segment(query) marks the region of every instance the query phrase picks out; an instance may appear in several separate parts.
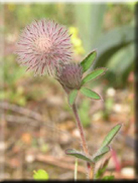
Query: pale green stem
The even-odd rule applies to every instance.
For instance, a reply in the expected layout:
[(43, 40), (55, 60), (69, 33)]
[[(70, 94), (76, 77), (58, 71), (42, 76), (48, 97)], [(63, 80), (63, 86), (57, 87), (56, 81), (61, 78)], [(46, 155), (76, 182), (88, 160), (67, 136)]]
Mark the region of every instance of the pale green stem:
[(76, 182), (77, 178), (77, 174), (78, 164), (78, 159), (76, 157), (75, 161), (75, 165), (74, 174), (74, 179)]

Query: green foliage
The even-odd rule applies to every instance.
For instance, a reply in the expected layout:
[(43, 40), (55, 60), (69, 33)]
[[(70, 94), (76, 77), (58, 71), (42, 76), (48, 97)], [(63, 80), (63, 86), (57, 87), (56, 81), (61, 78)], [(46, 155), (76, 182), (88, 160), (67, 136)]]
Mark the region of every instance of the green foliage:
[(82, 123), (84, 127), (88, 127), (90, 124), (90, 117), (89, 112), (90, 106), (90, 102), (87, 98), (83, 100), (80, 107), (79, 108), (79, 112)]
[(89, 74), (82, 80), (81, 84), (83, 85), (88, 82), (94, 79), (96, 79), (101, 76), (105, 73), (107, 69), (105, 68), (99, 68), (97, 69), (96, 69)]
[(45, 170), (41, 169), (37, 170), (39, 171), (34, 171), (33, 178), (36, 180), (48, 180), (49, 179), (49, 175), (48, 174)]
[(0, 86), (3, 90), (0, 91), (0, 100), (5, 100), (3, 99), (10, 101), (8, 102), (19, 104), (17, 105), (25, 106), (26, 102), (26, 96), (24, 94), (24, 89), (20, 84), (21, 79), (24, 75), (24, 69), (18, 66), (13, 60), (15, 61), (15, 56), (11, 55), (5, 57), (5, 61), (3, 65), (3, 70), (0, 70), (0, 76), (1, 74), (3, 81), (4, 79), (4, 83), (3, 86), (1, 81)]
[(88, 162), (92, 162), (92, 161), (89, 157), (82, 153), (73, 149), (68, 149), (64, 152), (68, 155), (75, 156), (76, 158), (81, 159)]
[[(108, 6), (108, 4), (88, 4), (86, 5), (82, 4), (80, 5), (76, 5), (75, 7), (78, 26), (80, 32), (80, 36), (83, 42), (84, 47), (86, 51), (90, 51), (91, 49), (96, 48), (98, 52), (97, 60), (93, 66), (94, 67), (99, 67), (103, 66), (108, 68), (108, 64), (112, 66), (111, 70), (106, 77), (109, 82), (109, 85), (112, 85), (116, 87), (120, 87), (125, 85), (129, 74), (133, 67), (132, 67), (135, 56), (134, 55), (134, 49), (131, 47), (135, 39), (135, 31), (134, 18), (132, 9), (134, 8), (134, 4), (130, 4), (126, 3), (125, 5), (121, 4), (122, 5), (115, 5), (111, 3), (111, 6)], [(109, 14), (110, 16), (112, 21), (108, 20)], [(83, 16), (80, 16), (82, 11), (83, 11)], [(125, 56), (120, 56), (123, 55)]]
[[(134, 37), (134, 25), (127, 25), (119, 27), (118, 27), (112, 30), (101, 35), (101, 36), (97, 42), (95, 46), (96, 47), (98, 47), (98, 56), (96, 66), (101, 66), (105, 65), (114, 54), (118, 51), (131, 43), (133, 43), (135, 38)], [(127, 52), (126, 53), (127, 55)]]
[(87, 88), (82, 87), (80, 90), (82, 94), (90, 98), (98, 100), (102, 98), (95, 92)]
[(88, 54), (88, 56), (79, 64), (82, 66), (83, 70), (83, 72), (87, 71), (91, 66), (94, 61), (96, 57), (97, 53), (94, 49), (93, 51)]
[(131, 22), (129, 21), (133, 21), (132, 20), (134, 13), (136, 1), (135, 2), (131, 1), (132, 2), (128, 2), (120, 4), (115, 4), (112, 2), (111, 4), (111, 2), (107, 4), (108, 6), (107, 10), (108, 12), (111, 16), (112, 23), (112, 27), (120, 26), (121, 25), (126, 25), (124, 24)]
[(98, 151), (93, 157), (89, 157), (84, 154), (83, 153), (78, 151), (74, 149), (68, 149), (64, 152), (68, 155), (70, 155), (75, 157), (79, 159), (81, 159), (88, 162), (92, 163), (96, 163), (97, 162), (101, 159), (102, 159), (104, 155), (110, 151), (110, 147), (106, 146), (102, 148), (100, 152)]
[[(97, 63), (94, 62), (97, 55), (97, 53), (94, 49), (80, 64), (85, 72), (93, 66), (100, 66), (105, 66), (109, 67), (111, 71), (118, 78), (118, 82), (121, 77), (123, 82), (124, 77), (119, 76), (126, 74), (126, 70), (128, 73), (134, 59), (133, 48), (134, 50), (134, 44), (132, 43), (134, 40), (134, 25), (121, 26), (106, 33), (103, 33), (103, 23), (106, 8), (106, 5), (86, 4), (73, 5), (71, 4), (66, 5), (62, 3), (48, 3), (46, 4), (28, 4), (24, 5), (8, 4), (4, 6), (5, 12), (5, 31), (8, 32), (9, 30), (14, 31), (19, 27), (19, 29), (25, 27), (27, 22), (30, 23), (33, 19), (48, 18), (58, 20), (58, 22), (66, 25), (70, 25), (74, 23), (74, 19), (73, 8), (76, 8), (77, 21), (79, 25), (80, 35), (82, 38), (85, 47), (87, 51), (91, 50), (95, 46), (98, 50), (98, 54)], [(19, 83), (24, 75), (24, 69), (20, 68), (15, 64), (13, 64), (14, 57), (10, 56), (10, 58), (5, 61), (4, 68), (4, 79), (5, 81), (4, 92), (0, 92), (0, 99), (7, 99), (12, 102), (22, 105), (26, 105), (26, 98), (23, 87), (21, 87)], [(104, 155), (110, 151), (110, 147), (108, 146), (114, 138), (120, 129), (122, 125), (118, 124), (111, 130), (105, 138), (99, 150), (95, 153), (93, 157), (89, 157), (82, 153), (73, 149), (66, 150), (66, 155), (71, 155), (78, 158), (91, 163), (95, 163), (102, 159)], [(82, 80), (82, 85), (83, 85), (91, 80), (97, 79), (97, 78), (105, 73), (106, 69), (104, 68), (99, 68), (94, 70), (89, 74)], [(80, 116), (83, 122), (84, 126), (90, 124), (89, 116), (88, 111), (89, 113), (90, 102), (84, 102), (80, 114)], [(90, 98), (95, 99), (101, 99), (101, 97), (95, 92), (87, 88), (82, 87), (80, 90), (82, 94)], [(33, 176), (35, 180), (48, 180), (49, 178), (48, 173), (45, 171), (40, 169), (40, 170), (34, 172)], [(78, 90), (73, 90), (69, 95), (69, 104), (73, 105), (77, 96)], [(96, 174), (96, 178), (100, 178), (103, 174), (107, 167), (108, 161), (106, 161), (103, 166), (101, 166)], [(112, 180), (114, 176), (105, 176), (102, 180)], [(79, 53), (83, 53), (83, 50), (79, 50), (78, 54)], [(76, 45), (80, 41), (73, 39), (76, 41)], [(46, 151), (46, 147), (44, 147), (44, 151)], [(79, 16), (83, 13), (83, 16)]]
[(110, 147), (106, 146), (105, 146), (93, 156), (92, 161), (95, 162), (96, 162), (103, 158), (103, 157), (106, 153), (110, 151)]
[(13, 63), (13, 59), (15, 61), (15, 56), (14, 55), (10, 55), (5, 57), (5, 61), (3, 65), (3, 78), (5, 82), (5, 85), (7, 85), (11, 87), (14, 87), (16, 84), (21, 78), (22, 77), (24, 76), (24, 68), (19, 67), (19, 65), (14, 62)]
[[(104, 156), (106, 154), (109, 152), (110, 152), (110, 146), (108, 146), (116, 135), (122, 126), (122, 124), (119, 124), (117, 125), (111, 129), (107, 136), (105, 138), (101, 146), (97, 152), (91, 157), (89, 157), (84, 154), (83, 153), (73, 149), (70, 149), (66, 150), (66, 154), (69, 155), (75, 156), (76, 158), (81, 159), (90, 163), (91, 163), (92, 167), (93, 165), (97, 165), (96, 163), (101, 160)], [(101, 178), (106, 170), (110, 157), (109, 157), (105, 159), (95, 171), (94, 174), (94, 179), (98, 179)], [(114, 178), (114, 176), (106, 176), (101, 179), (105, 180), (113, 180)]]
[(105, 146), (108, 146), (115, 137), (119, 131), (122, 126), (122, 124), (117, 124), (116, 126), (112, 128), (103, 141), (103, 142), (99, 150), (97, 151), (101, 151)]
[[(89, 157), (84, 154), (83, 153), (73, 149), (67, 149), (66, 152), (67, 155), (70, 155), (83, 160), (91, 163), (94, 164), (96, 163), (103, 158), (106, 153), (110, 152), (110, 147), (108, 146), (116, 135), (120, 129), (122, 125), (120, 124), (117, 125), (111, 129), (107, 136), (105, 138), (101, 146), (97, 152), (91, 157)], [(109, 158), (104, 161), (104, 162), (99, 168), (95, 174), (95, 179), (100, 178), (104, 173), (107, 167), (108, 161), (109, 163)], [(109, 178), (109, 180), (113, 178), (113, 177), (109, 177), (111, 176), (105, 178), (107, 181), (107, 178)]]
[(109, 118), (112, 108), (114, 104), (114, 98), (112, 97), (107, 97), (105, 100), (104, 104), (105, 106), (103, 113), (103, 116), (104, 120), (109, 120)]
[(70, 92), (69, 97), (69, 104), (72, 105), (73, 105), (77, 96), (78, 90), (74, 90)]
[(112, 175), (108, 176), (105, 176), (101, 179), (104, 180), (114, 180), (114, 176)]
[(100, 165), (98, 168), (98, 169), (95, 174), (94, 177), (96, 179), (97, 179), (101, 178), (104, 174), (108, 165), (109, 161), (110, 158), (106, 158), (108, 159), (104, 159), (106, 160), (101, 164)]
[(0, 100), (4, 100), (5, 99), (12, 103), (15, 103), (19, 105), (24, 106), (26, 105), (26, 96), (24, 94), (24, 88), (21, 86), (17, 86), (17, 88), (12, 88), (14, 89), (10, 88), (12, 89), (9, 88), (5, 90), (4, 89), (1, 91), (0, 92)]
[(106, 97), (105, 106), (107, 110), (107, 111), (111, 111), (112, 108), (114, 104), (114, 98), (108, 97), (107, 99)]
[[(88, 52), (94, 48), (93, 46), (94, 44), (101, 34), (103, 26), (104, 21), (104, 15), (106, 11), (106, 4), (87, 3), (81, 3), (75, 5), (75, 15), (78, 28), (80, 32), (80, 36), (83, 42), (84, 47), (86, 50), (86, 52)], [(82, 14), (83, 11), (83, 16)], [(97, 48), (96, 46), (95, 48)]]
[[(125, 82), (123, 81), (127, 81), (128, 76), (131, 70), (133, 69), (134, 65), (134, 57), (135, 59), (134, 52), (134, 43), (133, 43), (126, 46), (123, 48), (118, 50), (109, 60), (107, 64), (108, 69), (109, 67), (110, 72), (107, 73), (106, 78), (109, 78), (113, 79), (110, 81), (115, 81), (112, 84), (117, 86), (120, 87), (125, 85)], [(112, 78), (111, 78), (111, 74), (112, 74)]]

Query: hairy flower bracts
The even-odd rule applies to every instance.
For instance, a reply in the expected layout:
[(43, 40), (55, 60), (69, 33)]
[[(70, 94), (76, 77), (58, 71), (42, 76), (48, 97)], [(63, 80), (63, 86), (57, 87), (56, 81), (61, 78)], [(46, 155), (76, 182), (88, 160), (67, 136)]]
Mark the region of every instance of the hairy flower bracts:
[(107, 69), (105, 68), (99, 68), (93, 71), (84, 77), (83, 78), (83, 73), (87, 71), (92, 65), (96, 57), (96, 52), (94, 49), (81, 63), (77, 64), (71, 63), (66, 65), (57, 72), (57, 79), (63, 87), (68, 94), (69, 104), (72, 105), (73, 105), (77, 96), (79, 90), (84, 95), (93, 99), (99, 100), (100, 98), (101, 100), (101, 96), (95, 92), (89, 89), (84, 87), (85, 84), (90, 81), (93, 80), (97, 79), (99, 77), (104, 74)]
[(70, 62), (71, 58), (72, 51), (71, 50), (72, 45), (71, 43), (70, 36), (66, 28), (53, 21), (44, 19), (41, 20), (32, 22), (32, 24), (28, 25), (23, 31), (17, 44), (16, 52), (15, 52), (18, 56), (18, 62), (22, 65), (23, 65), (27, 66), (27, 70), (33, 70), (36, 75), (42, 75), (47, 74), (53, 76), (54, 76), (57, 68)]
[(82, 77), (83, 71), (82, 73), (82, 68), (79, 64), (71, 63), (66, 65), (59, 71), (61, 72), (57, 72), (57, 79), (63, 87), (67, 93), (68, 93), (73, 90), (75, 90), (73, 89), (79, 90), (81, 86)]

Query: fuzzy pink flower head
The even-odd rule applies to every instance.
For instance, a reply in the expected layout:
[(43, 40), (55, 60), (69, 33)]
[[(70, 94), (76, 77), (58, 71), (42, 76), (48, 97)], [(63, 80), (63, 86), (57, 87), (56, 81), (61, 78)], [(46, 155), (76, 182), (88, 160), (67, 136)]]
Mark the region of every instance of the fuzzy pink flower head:
[(32, 70), (36, 73), (34, 74), (44, 75), (45, 73), (49, 75), (55, 75), (56, 69), (61, 66), (67, 64), (71, 59), (71, 53), (72, 55), (71, 49), (72, 45), (70, 40), (70, 36), (66, 28), (58, 24), (53, 21), (43, 19), (39, 21), (34, 21), (32, 24), (27, 26), (21, 35), (19, 42), (17, 44), (17, 48), (15, 53), (18, 55), (18, 62), (22, 65), (28, 66), (27, 70)]
[(82, 76), (83, 75), (82, 68), (79, 64), (71, 63), (72, 64), (65, 65), (63, 69), (59, 72), (61, 73), (58, 73), (58, 80), (67, 92), (68, 91), (74, 89), (80, 89), (81, 86)]

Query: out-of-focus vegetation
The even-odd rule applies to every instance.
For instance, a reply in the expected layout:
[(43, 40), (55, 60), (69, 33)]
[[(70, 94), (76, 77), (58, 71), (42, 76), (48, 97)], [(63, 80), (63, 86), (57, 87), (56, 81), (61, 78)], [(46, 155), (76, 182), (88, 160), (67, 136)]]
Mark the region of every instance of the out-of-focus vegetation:
[(49, 176), (47, 172), (43, 170), (39, 169), (41, 170), (36, 171), (38, 172), (34, 171), (34, 176), (33, 174), (34, 180), (48, 180), (49, 178)]
[(79, 110), (80, 117), (82, 121), (84, 127), (86, 127), (90, 125), (90, 113), (89, 115), (90, 101), (88, 99), (84, 99), (86, 100), (83, 100)]
[[(46, 123), (42, 123), (38, 119), (32, 120), (35, 125), (38, 120), (40, 126), (34, 125), (25, 118), (18, 118), (23, 116), (17, 116), (18, 110), (14, 112), (10, 109), (6, 111), (7, 118), (7, 125), (9, 128), (5, 137), (15, 143), (14, 149), (7, 151), (13, 153), (16, 157), (19, 153), (19, 161), (21, 160), (20, 156), (22, 149), (16, 145), (16, 140), (19, 136), (18, 132), (22, 136), (27, 133), (33, 139), (27, 148), (32, 152), (32, 149), (36, 149), (45, 154), (48, 152), (58, 155), (63, 153), (61, 149), (66, 147), (73, 138), (74, 144), (78, 136), (72, 114), (69, 108), (63, 91), (60, 85), (54, 80), (46, 76), (42, 77), (33, 77), (32, 72), (25, 72), (25, 67), (20, 67), (16, 60), (14, 52), (16, 43), (22, 30), (35, 19), (47, 18), (52, 19), (68, 27), (74, 50), (73, 61), (80, 62), (91, 50), (96, 48), (98, 56), (95, 63), (94, 68), (103, 66), (108, 68), (106, 74), (100, 80), (94, 81), (90, 87), (103, 96), (104, 102), (91, 101), (84, 99), (81, 94), (78, 102), (80, 117), (85, 128), (87, 128), (86, 138), (91, 142), (87, 145), (92, 149), (98, 148), (93, 145), (96, 141), (97, 145), (100, 141), (101, 136), (104, 136), (106, 131), (112, 126), (114, 122), (127, 121), (127, 126), (126, 133), (129, 132), (132, 136), (133, 126), (133, 88), (133, 84), (134, 38), (134, 29), (135, 25), (134, 18), (134, 3), (116, 4), (108, 3), (104, 4), (88, 3), (84, 4), (80, 3), (73, 4), (69, 3), (55, 3), (33, 4), (17, 4), (11, 3), (3, 5), (4, 13), (4, 25), (0, 19), (1, 30), (4, 30), (4, 49), (3, 62), (0, 71), (0, 75), (4, 82), (0, 82), (0, 87), (4, 87), (0, 92), (0, 101), (4, 101), (17, 106), (21, 106), (37, 113), (43, 117)], [(32, 159), (33, 164), (27, 167), (25, 176), (31, 177), (33, 176), (29, 173), (42, 168), (48, 172), (50, 178), (57, 178), (64, 168), (56, 172), (47, 167), (35, 164)], [(65, 130), (69, 131), (70, 136), (63, 134), (58, 138), (53, 138), (47, 135), (50, 131), (46, 126), (48, 122), (56, 126), (53, 122), (58, 124), (59, 128)], [(13, 166), (12, 171), (19, 168), (18, 161), (12, 161), (11, 155), (9, 159), (10, 166)], [(119, 140), (118, 148), (122, 154), (126, 156), (133, 149), (127, 149), (128, 153), (121, 152), (127, 150), (123, 147), (123, 149)], [(107, 125), (104, 124), (103, 120), (107, 121)], [(59, 143), (52, 143), (57, 140)], [(25, 124), (27, 124), (27, 128), (25, 130)], [(53, 137), (57, 133), (53, 132)], [(23, 141), (20, 137), (18, 141)], [(49, 143), (49, 139), (54, 141)], [(26, 165), (31, 160), (26, 161)], [(58, 140), (61, 139), (61, 145)], [(17, 176), (15, 170), (15, 178)], [(78, 140), (76, 145), (79, 145)], [(12, 121), (15, 123), (8, 123)]]
[[(134, 3), (130, 3), (128, 4), (123, 4), (119, 5), (113, 4), (84, 4), (76, 5), (75, 7), (76, 11), (75, 11), (77, 19), (77, 24), (79, 28), (80, 32), (80, 37), (82, 38), (85, 50), (89, 51), (96, 48), (98, 52), (97, 62), (95, 63), (95, 67), (104, 66), (108, 66), (109, 70), (108, 74), (106, 74), (106, 78), (108, 78), (109, 85), (117, 87), (121, 87), (126, 85), (127, 80), (129, 73), (133, 70), (134, 52), (134, 29), (135, 25), (134, 18)], [(83, 16), (80, 16), (81, 12), (83, 12)]]
[(19, 67), (16, 62), (15, 57), (13, 53), (15, 44), (19, 37), (20, 32), (24, 27), (35, 19), (46, 18), (53, 19), (66, 26), (68, 26), (70, 34), (73, 34), (71, 39), (74, 47), (74, 52), (73, 59), (78, 61), (91, 50), (96, 48), (98, 53), (97, 63), (95, 63), (95, 67), (107, 66), (109, 69), (105, 77), (109, 85), (120, 87), (124, 87), (128, 77), (133, 68), (134, 54), (134, 3), (116, 5), (111, 3), (107, 4), (67, 4), (63, 3), (49, 4), (11, 4), (4, 4), (4, 16), (5, 20), (4, 22), (5, 44), (5, 52), (8, 52), (4, 58), (4, 76), (5, 86), (4, 84), (5, 91), (0, 92), (0, 98), (8, 99), (12, 102), (15, 102), (21, 105), (25, 105), (26, 100), (23, 96), (24, 92), (22, 87), (18, 85), (19, 81), (22, 77), (27, 77), (27, 74), (24, 75), (24, 69)]
[[(74, 20), (75, 19), (70, 17), (74, 17), (74, 6), (73, 4), (57, 3), (48, 3), (36, 4), (38, 3), (32, 4), (17, 4), (11, 3), (13, 4), (8, 4), (4, 6), (5, 22), (5, 28), (7, 33), (9, 33), (9, 29), (12, 34), (15, 31), (19, 31), (35, 19), (39, 19), (44, 18), (52, 19), (58, 21), (58, 22), (68, 26), (73, 24)], [(12, 20), (12, 21), (9, 20), (13, 19)]]

